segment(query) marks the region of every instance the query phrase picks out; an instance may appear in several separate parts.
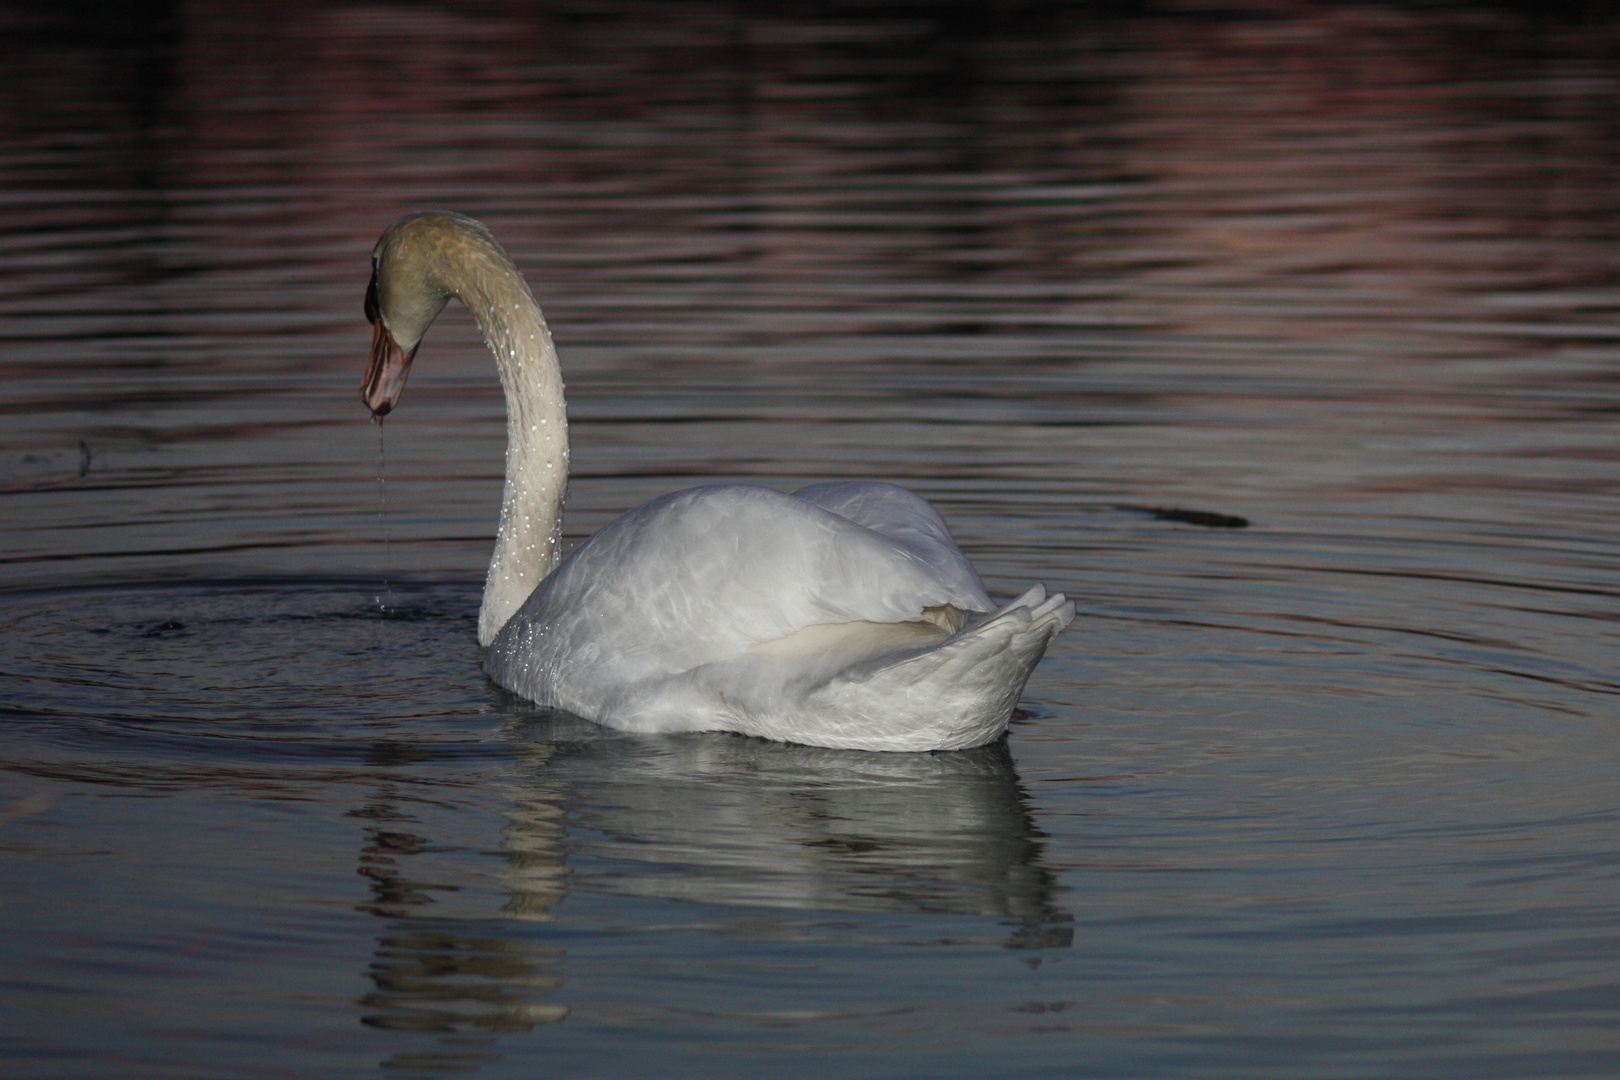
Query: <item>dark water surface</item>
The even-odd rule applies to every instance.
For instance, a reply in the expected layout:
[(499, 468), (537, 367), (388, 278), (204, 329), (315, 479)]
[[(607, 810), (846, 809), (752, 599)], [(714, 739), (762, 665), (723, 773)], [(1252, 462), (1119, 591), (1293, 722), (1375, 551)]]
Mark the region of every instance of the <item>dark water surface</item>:
[[(1600, 1077), (1620, 1071), (1620, 28), (1602, 8), (1237, 2), (1226, 6), (222, 3), (0, 6), (0, 776), (0, 1071), (11, 1077), (1139, 1077)], [(504, 422), (492, 366), (459, 308), (432, 331), (382, 448), (355, 395), (370, 332), (359, 312), (371, 243), (396, 214), (435, 205), (485, 218), (529, 274), (563, 352), (575, 441), (570, 541), (647, 497), (701, 480), (894, 479), (933, 498), (998, 595), (1039, 579), (1077, 598), (1081, 615), (1037, 671), (1006, 743), (942, 756), (841, 753), (720, 736), (628, 737), (526, 706), (481, 677), (472, 627), (496, 512)], [(1153, 506), (1245, 516), (1241, 531), (1151, 517)]]

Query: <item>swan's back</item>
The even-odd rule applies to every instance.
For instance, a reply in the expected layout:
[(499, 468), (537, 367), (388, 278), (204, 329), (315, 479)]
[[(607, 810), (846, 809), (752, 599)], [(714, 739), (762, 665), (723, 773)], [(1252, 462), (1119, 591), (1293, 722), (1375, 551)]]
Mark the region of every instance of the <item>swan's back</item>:
[[(789, 495), (765, 487), (734, 485), (695, 488), (665, 496), (623, 515), (596, 534), (547, 578), (497, 636), (484, 663), (494, 681), (522, 695), (623, 729), (647, 731), (726, 729), (821, 745), (861, 745), (867, 734), (842, 729), (877, 723), (869, 738), (888, 749), (938, 748), (938, 733), (903, 733), (899, 746), (869, 709), (849, 699), (848, 682), (865, 683), (883, 669), (899, 669), (902, 683), (921, 671), (913, 663), (940, 652), (968, 615), (992, 610), (984, 587), (935, 511), (922, 498), (894, 485), (852, 482), (817, 485)], [(1008, 714), (1031, 666), (1060, 624), (1044, 626), (1015, 649), (1013, 638), (1030, 624), (1028, 612), (958, 650), (958, 663), (983, 668), (986, 657), (1011, 657), (1015, 671), (966, 678), (996, 683), (997, 710)], [(948, 718), (958, 707), (946, 685), (893, 689), (893, 721), (914, 728), (918, 708)], [(909, 745), (916, 737), (933, 738), (933, 744)], [(813, 703), (832, 692), (838, 702)]]
[(856, 622), (894, 623), (925, 618), (924, 608), (951, 605), (967, 611), (989, 611), (991, 604), (975, 572), (956, 549), (938, 516), (918, 497), (888, 484), (821, 486), (883, 488), (895, 508), (911, 510), (892, 519), (913, 523), (898, 539), (805, 499), (760, 486), (730, 485), (695, 488), (660, 497), (621, 516), (594, 535), (538, 587), (497, 638), (485, 667), (509, 671), (518, 659), (540, 685), (579, 684), (622, 685), (673, 674), (726, 659), (814, 625)]

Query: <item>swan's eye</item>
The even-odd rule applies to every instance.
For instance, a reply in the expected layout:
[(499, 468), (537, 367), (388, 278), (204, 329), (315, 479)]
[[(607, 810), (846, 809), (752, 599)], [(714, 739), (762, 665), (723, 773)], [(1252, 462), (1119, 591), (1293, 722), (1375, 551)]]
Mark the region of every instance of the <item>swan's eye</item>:
[(367, 319), (374, 324), (378, 323), (380, 318), (378, 302), (376, 273), (375, 266), (367, 289), (364, 304), (364, 312)]

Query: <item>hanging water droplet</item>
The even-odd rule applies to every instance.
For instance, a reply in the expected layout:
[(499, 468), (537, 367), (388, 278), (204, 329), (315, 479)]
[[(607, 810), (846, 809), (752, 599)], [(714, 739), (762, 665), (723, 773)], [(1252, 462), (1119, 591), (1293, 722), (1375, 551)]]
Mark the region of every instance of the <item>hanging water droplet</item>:
[(386, 614), (388, 610), (388, 600), (391, 600), (391, 588), (389, 582), (389, 572), (391, 565), (391, 549), (388, 522), (385, 470), (386, 459), (383, 417), (374, 415), (373, 422), (377, 425), (379, 441), (379, 451), (377, 477), (379, 498), (379, 525), (383, 542), (382, 590), (374, 599), (380, 612)]

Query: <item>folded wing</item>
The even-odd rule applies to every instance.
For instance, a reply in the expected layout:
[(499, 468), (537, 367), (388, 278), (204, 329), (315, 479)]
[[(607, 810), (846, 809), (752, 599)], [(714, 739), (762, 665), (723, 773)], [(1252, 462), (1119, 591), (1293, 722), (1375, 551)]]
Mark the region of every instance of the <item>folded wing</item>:
[(730, 485), (690, 489), (656, 499), (613, 521), (572, 554), (535, 591), (495, 639), (484, 668), (498, 683), (535, 700), (590, 715), (622, 688), (716, 663), (815, 625), (857, 622), (890, 623), (923, 619), (925, 609), (950, 605), (973, 613), (993, 607), (976, 573), (951, 540), (943, 521), (924, 500), (898, 487), (870, 482), (815, 485), (790, 495), (760, 486)]

